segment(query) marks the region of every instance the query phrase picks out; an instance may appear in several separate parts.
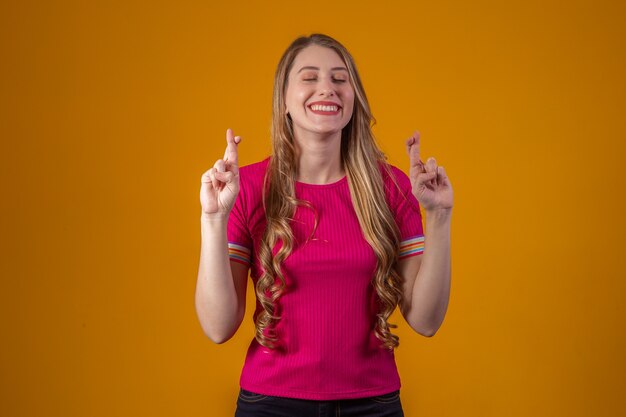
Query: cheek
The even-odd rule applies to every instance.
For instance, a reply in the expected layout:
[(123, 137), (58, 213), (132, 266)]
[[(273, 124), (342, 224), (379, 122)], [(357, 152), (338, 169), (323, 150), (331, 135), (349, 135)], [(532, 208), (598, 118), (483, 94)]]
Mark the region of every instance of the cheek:
[(346, 87), (341, 93), (344, 100), (347, 101), (353, 102), (354, 101), (355, 93), (354, 89), (350, 86), (346, 86)]
[(355, 98), (354, 93), (352, 90), (345, 92), (343, 99), (345, 107), (348, 107), (350, 111), (349, 113), (351, 114), (354, 107), (354, 102)]
[(287, 90), (285, 97), (285, 102), (288, 108), (294, 109), (297, 107), (302, 107), (302, 104), (306, 101), (307, 95), (305, 91), (299, 90)]

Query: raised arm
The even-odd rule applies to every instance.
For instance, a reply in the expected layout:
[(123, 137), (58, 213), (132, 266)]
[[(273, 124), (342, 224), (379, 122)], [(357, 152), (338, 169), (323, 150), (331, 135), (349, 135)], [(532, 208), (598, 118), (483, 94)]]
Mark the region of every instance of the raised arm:
[(214, 343), (222, 343), (230, 339), (239, 327), (245, 314), (246, 289), (248, 272), (248, 267), (240, 263), (230, 261), (228, 253), (227, 228), (228, 219), (239, 191), (238, 145), (242, 138), (233, 135), (232, 129), (228, 129), (226, 134), (227, 144), (224, 158), (216, 161), (213, 167), (203, 174), (201, 181), (200, 200), (202, 208), (201, 217), (201, 250), (195, 298), (196, 311), (203, 331)]
[(424, 165), (420, 158), (420, 133), (416, 132), (405, 142), (410, 161), (410, 178), (412, 186), (412, 192), (426, 212), (424, 250), (423, 255), (410, 257), (399, 261), (396, 269), (403, 280), (403, 290), (404, 300), (401, 311), (406, 320), (413, 329), (422, 335), (430, 337), (436, 333), (443, 321), (447, 310), (450, 294), (451, 269), (450, 260), (450, 225), (453, 202), (453, 193), (451, 185), (443, 167), (437, 166), (435, 158), (430, 157)]

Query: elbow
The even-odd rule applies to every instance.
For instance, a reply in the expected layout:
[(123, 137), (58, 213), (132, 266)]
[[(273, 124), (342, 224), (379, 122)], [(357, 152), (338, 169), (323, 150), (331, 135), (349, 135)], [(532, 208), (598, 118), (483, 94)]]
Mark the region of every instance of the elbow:
[(244, 312), (242, 309), (236, 313), (236, 317), (225, 316), (223, 317), (218, 317), (214, 314), (208, 314), (201, 304), (196, 304), (196, 309), (201, 328), (206, 336), (215, 344), (223, 344), (232, 338), (238, 329), (242, 321)]
[(213, 334), (205, 332), (205, 333), (210, 340), (214, 343), (220, 345), (218, 344), (222, 344), (226, 342), (232, 338), (232, 335), (218, 334)]
[(238, 321), (227, 323), (223, 322), (218, 324), (212, 323), (203, 323), (201, 320), (201, 326), (205, 335), (214, 343), (219, 345), (224, 343), (231, 339), (235, 334), (242, 320), (236, 320)]
[(202, 325), (203, 332), (213, 343), (218, 344), (222, 344), (226, 342), (232, 338), (235, 332), (236, 331), (230, 331), (224, 327), (220, 329), (209, 326)]
[(436, 333), (438, 329), (419, 329), (421, 330), (416, 330), (418, 334), (419, 334), (425, 337), (433, 337)]
[(442, 325), (445, 317), (445, 315), (438, 317), (432, 317), (429, 319), (416, 320), (411, 323), (410, 324), (414, 331), (421, 335), (425, 337), (432, 337), (435, 335)]
[(422, 336), (427, 337), (433, 337), (437, 332), (440, 327), (440, 324), (420, 323), (409, 323), (414, 331)]

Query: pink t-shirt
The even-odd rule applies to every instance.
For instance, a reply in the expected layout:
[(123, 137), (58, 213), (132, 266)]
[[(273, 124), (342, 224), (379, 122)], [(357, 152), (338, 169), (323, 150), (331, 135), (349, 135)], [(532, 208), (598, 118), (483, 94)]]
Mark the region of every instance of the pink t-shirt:
[[(316, 209), (319, 217), (317, 230), (309, 240), (315, 218), (311, 208), (298, 207), (291, 225), (294, 236), (294, 249), (283, 265), (287, 288), (280, 298), (277, 313), (281, 318), (275, 328), (280, 344), (279, 349), (267, 349), (253, 339), (248, 350), (240, 381), (242, 389), (266, 395), (315, 400), (351, 399), (385, 394), (400, 389), (400, 381), (393, 352), (381, 347), (374, 333), (377, 294), (371, 283), (377, 261), (373, 251), (363, 236), (351, 199), (347, 177), (331, 184), (317, 185), (295, 182), (296, 196), (310, 202)], [(232, 260), (251, 266), (251, 276), (255, 285), (262, 271), (257, 253), (266, 225), (262, 199), (263, 180), (269, 162), (269, 158), (240, 168), (240, 191), (229, 218), (228, 229), (229, 253)], [(412, 194), (410, 182), (406, 174), (392, 165), (392, 171), (401, 190), (387, 177), (383, 175), (388, 203), (401, 233), (400, 258), (422, 254), (424, 246), (424, 237), (418, 202)], [(257, 300), (257, 312), (262, 307)]]

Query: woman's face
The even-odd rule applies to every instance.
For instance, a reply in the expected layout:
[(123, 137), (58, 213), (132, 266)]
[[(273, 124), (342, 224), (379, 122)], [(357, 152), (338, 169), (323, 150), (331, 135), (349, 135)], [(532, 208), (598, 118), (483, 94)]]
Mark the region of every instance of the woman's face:
[(351, 118), (354, 104), (354, 92), (346, 66), (338, 54), (332, 49), (315, 45), (311, 45), (300, 51), (294, 60), (288, 79), (285, 95), (286, 110), (292, 119), (295, 135), (303, 131), (326, 134), (340, 132), (349, 122)]

